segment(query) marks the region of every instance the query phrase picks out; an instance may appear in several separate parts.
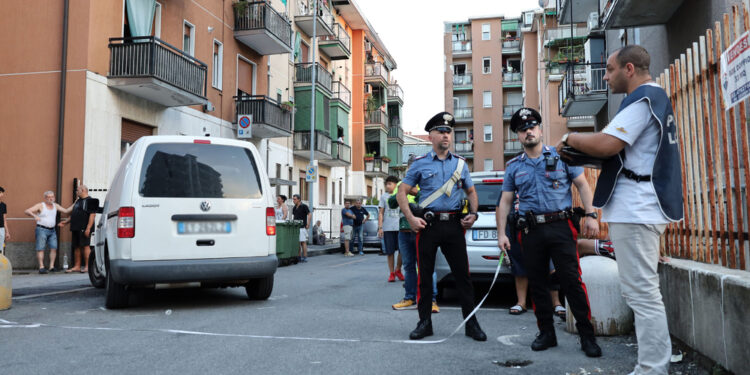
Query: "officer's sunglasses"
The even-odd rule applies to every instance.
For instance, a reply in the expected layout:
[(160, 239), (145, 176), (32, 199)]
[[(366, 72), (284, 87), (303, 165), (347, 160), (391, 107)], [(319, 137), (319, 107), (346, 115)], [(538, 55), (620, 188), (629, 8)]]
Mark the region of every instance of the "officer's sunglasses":
[(437, 131), (440, 133), (445, 133), (449, 134), (452, 132), (452, 128), (450, 127), (443, 126), (439, 127), (435, 127), (433, 130)]

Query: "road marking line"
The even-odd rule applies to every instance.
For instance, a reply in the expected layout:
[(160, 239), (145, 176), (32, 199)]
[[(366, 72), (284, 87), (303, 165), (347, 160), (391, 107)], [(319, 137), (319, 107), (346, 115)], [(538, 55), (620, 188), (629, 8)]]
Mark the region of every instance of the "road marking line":
[[(483, 307), (478, 311), (506, 311), (506, 309), (504, 308), (489, 308)], [(459, 310), (463, 309), (461, 307), (445, 306), (440, 306), (440, 309), (443, 310)]]
[(83, 291), (91, 289), (94, 289), (94, 287), (83, 287), (85, 288), (80, 288), (62, 291), (43, 293), (35, 294), (31, 295), (27, 295), (15, 297), (12, 297), (12, 300), (20, 300), (41, 297), (55, 295), (71, 293)]
[(339, 264), (330, 266), (327, 267), (332, 268), (343, 266), (346, 265), (353, 264), (365, 261), (367, 259), (358, 259), (360, 260), (356, 260)]

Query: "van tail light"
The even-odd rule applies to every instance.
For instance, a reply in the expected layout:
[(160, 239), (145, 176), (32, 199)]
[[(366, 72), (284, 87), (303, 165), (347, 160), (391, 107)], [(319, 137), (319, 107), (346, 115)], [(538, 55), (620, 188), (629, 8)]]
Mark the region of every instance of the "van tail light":
[(117, 229), (117, 238), (133, 238), (135, 233), (135, 212), (134, 207), (121, 207), (118, 212)]
[(275, 211), (273, 207), (267, 207), (266, 212), (266, 234), (270, 236), (276, 235), (276, 226)]

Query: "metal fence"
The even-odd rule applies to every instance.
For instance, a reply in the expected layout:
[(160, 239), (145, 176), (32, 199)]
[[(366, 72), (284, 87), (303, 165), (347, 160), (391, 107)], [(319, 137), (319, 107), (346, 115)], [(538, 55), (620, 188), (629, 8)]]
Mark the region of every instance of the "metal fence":
[(242, 7), (242, 3), (234, 7), (235, 26), (235, 30), (250, 30), (263, 29), (267, 30), (282, 41), (286, 46), (291, 48), (291, 26), (289, 22), (266, 2), (251, 2)]
[(472, 51), (471, 44), (471, 40), (463, 40), (459, 41), (453, 41), (452, 44), (452, 50), (454, 53), (459, 52), (457, 53), (466, 52), (470, 52)]
[(253, 116), (253, 121), (259, 123), (270, 125), (291, 132), (291, 112), (282, 109), (276, 101), (266, 96), (260, 95), (244, 95), (235, 98), (236, 104), (236, 111), (238, 115), (245, 115), (249, 114)]
[(306, 83), (312, 83), (312, 67), (315, 66), (316, 72), (316, 83), (320, 85), (330, 92), (332, 88), (332, 75), (324, 67), (317, 63), (296, 63), (295, 65), (296, 75), (295, 82)]
[(471, 86), (472, 84), (472, 76), (471, 72), (466, 74), (460, 75), (454, 75), (453, 78), (453, 86)]
[(332, 83), (332, 92), (333, 94), (332, 99), (336, 99), (340, 100), (348, 106), (351, 107), (351, 92), (342, 82), (338, 81)]
[(454, 109), (454, 116), (456, 120), (469, 120), (473, 118), (473, 107), (457, 107), (455, 108)]

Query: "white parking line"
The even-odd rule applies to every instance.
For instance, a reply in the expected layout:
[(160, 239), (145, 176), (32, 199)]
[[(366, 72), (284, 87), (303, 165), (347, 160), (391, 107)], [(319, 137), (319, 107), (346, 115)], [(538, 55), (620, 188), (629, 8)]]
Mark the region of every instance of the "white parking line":
[(332, 268), (343, 266), (346, 265), (353, 264), (365, 261), (367, 259), (359, 259), (361, 260), (356, 260), (348, 262), (338, 264), (329, 266), (327, 267)]
[(52, 292), (35, 294), (12, 297), (12, 300), (21, 300), (40, 297), (55, 295), (63, 294), (72, 293), (83, 291), (91, 289), (95, 289), (92, 287), (85, 287), (81, 288), (73, 289), (68, 290)]

